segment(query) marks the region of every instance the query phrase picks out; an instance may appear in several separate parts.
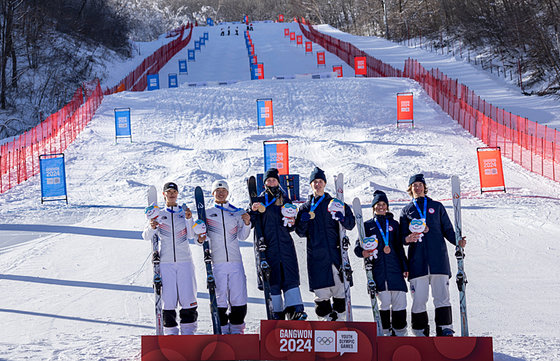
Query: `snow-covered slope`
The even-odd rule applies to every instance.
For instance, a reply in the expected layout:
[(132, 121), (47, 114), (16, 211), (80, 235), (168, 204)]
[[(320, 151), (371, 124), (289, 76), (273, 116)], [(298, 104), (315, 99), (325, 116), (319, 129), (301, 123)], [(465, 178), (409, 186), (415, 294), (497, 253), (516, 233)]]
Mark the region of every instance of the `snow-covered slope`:
[[(420, 171), (426, 175), (430, 196), (450, 206), (450, 175), (460, 175), (464, 194), (463, 231), (468, 240), (465, 265), (469, 280), (467, 295), (471, 335), (494, 337), (495, 360), (559, 360), (560, 336), (558, 329), (559, 275), (560, 191), (558, 184), (533, 174), (504, 159), (507, 194), (480, 194), (475, 149), (482, 144), (457, 125), (412, 81), (405, 79), (357, 79), (346, 66), (344, 79), (317, 79), (271, 80), (272, 76), (317, 72), (315, 60), (283, 36), (284, 24), (256, 24), (253, 36), (257, 54), (264, 63), (266, 80), (250, 82), (247, 56), (242, 36), (219, 37), (219, 28), (194, 29), (200, 33), (210, 30), (210, 40), (198, 55), (179, 88), (147, 92), (126, 92), (106, 97), (92, 122), (65, 153), (70, 205), (61, 202), (40, 204), (40, 186), (38, 176), (0, 196), (0, 282), (1, 306), (0, 359), (14, 360), (139, 359), (140, 335), (153, 333), (153, 301), (151, 287), (150, 245), (139, 237), (145, 221), (143, 213), (148, 185), (173, 180), (180, 185), (180, 198), (193, 209), (193, 187), (201, 185), (209, 198), (210, 183), (221, 177), (229, 180), (233, 205), (246, 206), (245, 177), (263, 171), (262, 140), (287, 139), (290, 144), (290, 170), (302, 176), (302, 196), (308, 195), (307, 177), (315, 164), (326, 171), (331, 195), (333, 174), (344, 172), (347, 200), (357, 196), (368, 205), (376, 188), (388, 192), (391, 210), (397, 215), (408, 199), (405, 190), (409, 176)], [(241, 243), (249, 289), (248, 332), (258, 332), (259, 320), (266, 316), (261, 293), (256, 286), (252, 245), (248, 240)], [(355, 320), (372, 321), (361, 260), (351, 257), (356, 282), (352, 292)], [(199, 333), (212, 333), (201, 248), (191, 246), (198, 271)], [(396, 129), (395, 93), (414, 91), (416, 128)], [(113, 110), (116, 106), (132, 108), (133, 143), (123, 140), (115, 145)], [(276, 132), (257, 132), (255, 98), (273, 97)], [(305, 242), (294, 234), (298, 250), (303, 296), (308, 312), (314, 320), (313, 295), (307, 289)], [(159, 74), (164, 80), (169, 72), (177, 72), (177, 59), (186, 57), (186, 53), (177, 55)], [(238, 80), (232, 85), (187, 86), (186, 82)], [(459, 320), (457, 287), (451, 286), (454, 320)], [(327, 53), (327, 69), (341, 61)], [(366, 219), (372, 216), (370, 207), (364, 209)], [(451, 259), (453, 274), (456, 270), (455, 260)], [(355, 229), (348, 234), (355, 240)]]

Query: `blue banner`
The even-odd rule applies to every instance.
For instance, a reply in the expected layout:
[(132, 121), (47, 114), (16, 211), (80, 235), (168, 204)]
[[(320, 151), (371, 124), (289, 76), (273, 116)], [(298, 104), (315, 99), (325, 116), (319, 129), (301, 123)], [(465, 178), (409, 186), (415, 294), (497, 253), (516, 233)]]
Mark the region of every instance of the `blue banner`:
[(206, 20), (207, 25), (210, 26), (214, 26), (214, 22), (212, 18), (208, 17)]
[(176, 73), (170, 73), (168, 76), (168, 88), (177, 88), (178, 86), (178, 78)]
[(196, 50), (200, 51), (201, 47), (200, 49), (200, 41), (196, 40), (194, 42), (194, 50)]
[(118, 108), (114, 110), (115, 122), (115, 131), (116, 137), (131, 137), (131, 125), (130, 108)]
[(209, 34), (208, 32), (204, 32), (203, 34), (203, 38), (206, 40), (209, 40)]
[(203, 46), (205, 45), (205, 38), (203, 37), (201, 37), (199, 41), (200, 41), (200, 45)]
[(195, 61), (195, 50), (193, 49), (188, 49), (188, 61)]
[(156, 90), (160, 88), (159, 83), (159, 75), (157, 74), (150, 74), (148, 75), (147, 76), (147, 90), (149, 91)]
[(66, 181), (65, 176), (64, 154), (56, 154), (48, 158), (44, 155), (40, 156), (41, 193), (41, 198), (51, 197), (67, 197)]
[(179, 74), (188, 74), (187, 61), (188, 60), (183, 59), (178, 61), (179, 65)]

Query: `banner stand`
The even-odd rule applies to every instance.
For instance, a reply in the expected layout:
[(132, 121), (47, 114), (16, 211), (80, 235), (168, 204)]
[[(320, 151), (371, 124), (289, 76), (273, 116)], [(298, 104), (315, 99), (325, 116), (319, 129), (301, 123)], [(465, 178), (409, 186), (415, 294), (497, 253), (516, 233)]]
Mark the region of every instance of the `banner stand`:
[(118, 144), (118, 138), (130, 138), (130, 141), (132, 144), (131, 124), (130, 108), (114, 108), (115, 128), (115, 144)]
[(67, 205), (68, 203), (65, 170), (64, 153), (58, 153), (56, 154), (47, 154), (39, 155), (39, 160), (41, 184), (41, 204), (47, 201), (54, 201), (65, 200)]
[(494, 192), (501, 191), (506, 192), (501, 157), (501, 151), (500, 147), (477, 147), (477, 154), (479, 169), (479, 174), (481, 194), (485, 192)]
[(413, 92), (402, 92), (397, 94), (397, 129), (400, 124), (411, 124), (412, 127), (414, 127), (413, 106)]

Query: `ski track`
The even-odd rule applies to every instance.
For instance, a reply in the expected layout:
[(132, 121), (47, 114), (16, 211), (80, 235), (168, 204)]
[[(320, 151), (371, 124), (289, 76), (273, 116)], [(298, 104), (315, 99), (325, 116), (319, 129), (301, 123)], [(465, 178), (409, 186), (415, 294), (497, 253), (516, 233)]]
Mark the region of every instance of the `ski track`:
[[(334, 195), (333, 174), (344, 173), (347, 203), (360, 196), (365, 220), (372, 218), (371, 195), (376, 188), (387, 192), (392, 212), (398, 217), (408, 198), (405, 191), (409, 176), (420, 171), (426, 175), (430, 197), (442, 200), (452, 218), (449, 178), (456, 173), (461, 178), (463, 193), (463, 232), (467, 237), (465, 268), (468, 276), (467, 301), (471, 335), (493, 337), (496, 361), (559, 359), (560, 333), (557, 328), (559, 295), (557, 235), (560, 231), (560, 200), (526, 196), (560, 197), (559, 185), (527, 171), (503, 158), (507, 193), (479, 194), (476, 147), (483, 145), (454, 122), (412, 80), (392, 78), (355, 79), (349, 66), (344, 65), (345, 79), (317, 79), (270, 80), (274, 76), (317, 72), (314, 58), (282, 37), (285, 25), (298, 32), (296, 24), (256, 24), (252, 35), (259, 60), (264, 62), (266, 80), (249, 81), (248, 59), (243, 37), (219, 37), (219, 28), (194, 28), (193, 39), (210, 30), (210, 40), (197, 55), (197, 62), (188, 62), (189, 74), (180, 76), (181, 87), (150, 92), (125, 92), (106, 97), (91, 123), (65, 152), (69, 205), (59, 202), (40, 204), (40, 185), (38, 176), (0, 196), (0, 293), (4, 296), (0, 311), (4, 325), (0, 333), (0, 360), (127, 360), (140, 358), (140, 335), (153, 334), (152, 266), (148, 257), (152, 246), (139, 238), (144, 224), (143, 210), (148, 186), (175, 180), (180, 188), (180, 200), (194, 210), (193, 187), (200, 185), (209, 201), (211, 183), (223, 177), (230, 183), (230, 201), (238, 207), (247, 205), (245, 177), (263, 171), (262, 141), (270, 139), (289, 140), (291, 173), (300, 174), (302, 199), (310, 192), (307, 182), (312, 166), (320, 166), (327, 174), (327, 191)], [(260, 320), (266, 317), (262, 292), (257, 290), (252, 237), (242, 243), (249, 297), (248, 333), (258, 332)], [(354, 320), (371, 321), (372, 317), (362, 260), (350, 255), (355, 278), (352, 293)], [(411, 90), (415, 95), (415, 127), (396, 129), (395, 93)], [(115, 142), (113, 108), (131, 106), (133, 139)], [(306, 273), (305, 241), (294, 234), (301, 276), (301, 290), (310, 319), (315, 319)], [(199, 302), (199, 333), (212, 333), (204, 271), (197, 274)], [(273, 98), (275, 130), (256, 130), (256, 98)], [(460, 334), (458, 293), (452, 277), (450, 283), (455, 328)], [(160, 73), (160, 83), (166, 85), (168, 72), (177, 72), (177, 59), (186, 58), (186, 50), (170, 61)], [(191, 245), (196, 270), (204, 269), (202, 247)], [(2, 225), (34, 225), (33, 231), (2, 229)], [(331, 54), (326, 54), (328, 67), (342, 62)], [(451, 245), (448, 250), (453, 274), (457, 271)], [(237, 80), (232, 85), (218, 86), (216, 81)], [(186, 82), (211, 82), (205, 86), (188, 86)], [(353, 244), (358, 231), (347, 232)], [(433, 324), (433, 305), (428, 304), (430, 320)]]

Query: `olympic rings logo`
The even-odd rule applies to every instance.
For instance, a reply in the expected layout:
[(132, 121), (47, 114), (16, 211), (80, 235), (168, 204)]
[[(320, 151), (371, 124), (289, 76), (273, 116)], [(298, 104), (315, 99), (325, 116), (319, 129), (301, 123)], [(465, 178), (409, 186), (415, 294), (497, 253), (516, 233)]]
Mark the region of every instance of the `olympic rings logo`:
[(316, 338), (316, 342), (321, 345), (330, 345), (334, 341), (333, 337), (328, 337), (324, 336), (326, 337), (318, 337)]

